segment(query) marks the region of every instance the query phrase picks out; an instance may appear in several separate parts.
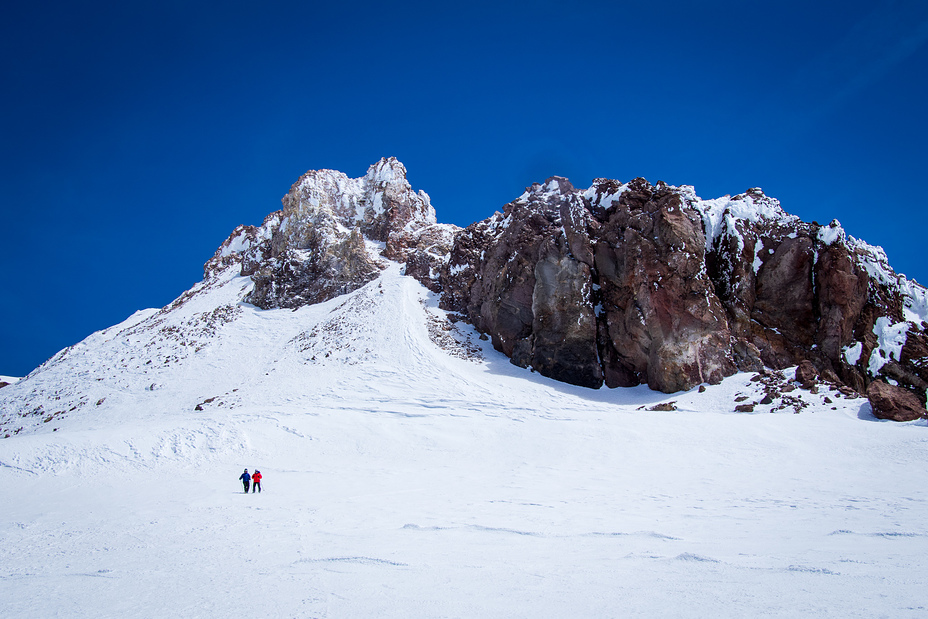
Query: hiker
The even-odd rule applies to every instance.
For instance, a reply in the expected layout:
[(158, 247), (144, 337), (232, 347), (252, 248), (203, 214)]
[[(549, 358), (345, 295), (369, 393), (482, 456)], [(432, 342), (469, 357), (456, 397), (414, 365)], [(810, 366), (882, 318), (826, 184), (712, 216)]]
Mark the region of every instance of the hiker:
[(244, 492), (247, 493), (249, 492), (249, 488), (251, 479), (251, 477), (246, 467), (243, 474), (242, 474), (239, 479), (242, 480), (244, 487)]
[(252, 494), (256, 489), (259, 494), (261, 492), (261, 488), (260, 483), (263, 475), (257, 469), (252, 477)]

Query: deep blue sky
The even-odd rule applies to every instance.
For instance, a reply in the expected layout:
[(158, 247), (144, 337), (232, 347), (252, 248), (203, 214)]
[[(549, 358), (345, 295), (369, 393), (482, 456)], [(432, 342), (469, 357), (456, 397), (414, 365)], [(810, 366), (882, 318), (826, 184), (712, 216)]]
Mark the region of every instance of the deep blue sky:
[(4, 284), (0, 315), (0, 374), (23, 375), (61, 349), (142, 309), (163, 306), (201, 278), (203, 264), (238, 223), (259, 224), (306, 169), (335, 168), (357, 177), (382, 156), (395, 156), (405, 163), (412, 186), (430, 193), (440, 221), (466, 225), (493, 214), (530, 184), (557, 173), (585, 188), (595, 176), (691, 184), (706, 199), (759, 186), (804, 220), (840, 219), (849, 233), (885, 248), (896, 270), (928, 283), (923, 251), (928, 161), (928, 5), (924, 2), (624, 2), (440, 3), (142, 2), (7, 3), (0, 25), (0, 202), (6, 234), (2, 246)]

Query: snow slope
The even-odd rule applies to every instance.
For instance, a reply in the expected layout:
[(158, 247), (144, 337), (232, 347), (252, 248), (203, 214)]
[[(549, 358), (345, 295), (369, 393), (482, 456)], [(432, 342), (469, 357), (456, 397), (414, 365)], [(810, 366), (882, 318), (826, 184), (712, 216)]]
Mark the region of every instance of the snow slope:
[[(372, 616), (400, 617), (753, 616), (924, 617), (924, 575), (928, 566), (928, 494), (924, 480), (928, 439), (924, 421), (901, 424), (876, 421), (865, 400), (804, 392), (801, 413), (762, 404), (749, 414), (732, 412), (735, 398), (761, 399), (761, 385), (742, 373), (715, 387), (668, 396), (643, 388), (595, 391), (554, 382), (513, 366), (463, 325), (448, 323), (431, 294), (393, 265), (378, 279), (349, 295), (297, 310), (259, 310), (240, 302), (252, 283), (231, 271), (198, 286), (165, 310), (145, 310), (59, 354), (24, 380), (0, 390), (0, 427), (17, 433), (0, 442), (0, 478), (7, 500), (0, 517), (0, 617), (327, 617)], [(264, 473), (264, 493), (243, 495), (237, 478), (244, 467)], [(646, 408), (672, 399), (678, 410), (656, 413)]]

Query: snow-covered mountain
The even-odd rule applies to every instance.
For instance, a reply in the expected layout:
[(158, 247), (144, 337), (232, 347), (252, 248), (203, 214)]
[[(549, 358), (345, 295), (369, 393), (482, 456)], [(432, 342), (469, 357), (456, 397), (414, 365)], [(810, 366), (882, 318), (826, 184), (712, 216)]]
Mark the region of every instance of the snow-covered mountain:
[[(646, 387), (592, 389), (552, 379), (513, 363), (498, 334), (455, 306), (462, 278), (488, 277), (502, 252), (494, 242), (472, 252), (477, 235), (502, 238), (522, 207), (537, 201), (536, 228), (564, 227), (530, 257), (510, 254), (570, 293), (584, 270), (557, 253), (564, 246), (575, 259), (589, 248), (567, 218), (591, 226), (626, 194), (646, 194), (643, 185), (598, 182), (582, 193), (559, 181), (532, 188), (503, 212), (464, 231), (436, 223), (427, 195), (410, 190), (401, 163), (384, 159), (359, 180), (326, 170), (305, 174), (263, 226), (238, 228), (207, 264), (205, 278), (166, 308), (146, 310), (59, 353), (24, 379), (0, 390), (0, 475), (8, 500), (0, 521), (0, 615), (13, 617), (300, 616), (822, 616), (917, 616), (924, 613), (919, 576), (928, 565), (925, 422), (894, 423), (877, 421), (867, 400), (839, 381), (809, 378), (792, 367), (739, 372), (668, 395)], [(771, 204), (750, 194), (705, 203), (700, 211), (701, 251), (741, 237), (763, 271), (764, 255), (743, 223)], [(918, 319), (921, 291), (875, 261), (893, 285), (911, 286), (904, 318)], [(660, 195), (672, 229), (683, 231), (694, 212)], [(264, 473), (264, 492), (243, 497), (238, 477), (244, 467)], [(607, 290), (589, 313), (563, 306), (563, 315), (595, 322), (615, 298)], [(541, 320), (531, 352), (551, 333), (575, 331)], [(842, 237), (835, 225), (815, 229), (826, 241)], [(729, 310), (721, 301), (713, 310), (721, 321)], [(680, 232), (685, 252), (700, 251)]]
[[(162, 402), (167, 392), (202, 383), (202, 363), (221, 363), (225, 368), (221, 382), (237, 394), (188, 392), (190, 398), (263, 399), (262, 377), (272, 377), (284, 361), (312, 366), (314, 375), (333, 370), (331, 344), (363, 352), (363, 360), (401, 353), (394, 344), (356, 343), (350, 334), (297, 320), (304, 312), (320, 312), (320, 305), (384, 279), (388, 271), (413, 277), (407, 284), (422, 294), (432, 291), (430, 320), (449, 342), (478, 337), (461, 323), (469, 323), (515, 364), (561, 381), (589, 387), (647, 385), (665, 392), (686, 390), (703, 383), (715, 383), (739, 370), (784, 369), (808, 359), (829, 383), (863, 392), (875, 378), (913, 390), (924, 406), (928, 375), (928, 291), (892, 271), (882, 250), (846, 235), (836, 221), (827, 226), (803, 223), (758, 189), (733, 197), (702, 201), (692, 188), (597, 179), (589, 190), (578, 190), (560, 177), (532, 187), (498, 213), (465, 229), (438, 223), (428, 195), (410, 186), (404, 165), (394, 158), (384, 158), (355, 180), (333, 170), (310, 171), (301, 177), (261, 226), (238, 226), (205, 266), (205, 279), (162, 310), (146, 310), (59, 353), (23, 381), (0, 392), (0, 436), (35, 429), (70, 416), (83, 416), (142, 401)], [(374, 301), (356, 301), (341, 320), (363, 325)], [(424, 314), (393, 314), (395, 330), (424, 322)], [(413, 355), (388, 364), (415, 373), (424, 357)], [(280, 332), (255, 334), (254, 325), (280, 324)], [(301, 382), (291, 389), (295, 398), (307, 388)], [(309, 362), (293, 351), (310, 351)]]

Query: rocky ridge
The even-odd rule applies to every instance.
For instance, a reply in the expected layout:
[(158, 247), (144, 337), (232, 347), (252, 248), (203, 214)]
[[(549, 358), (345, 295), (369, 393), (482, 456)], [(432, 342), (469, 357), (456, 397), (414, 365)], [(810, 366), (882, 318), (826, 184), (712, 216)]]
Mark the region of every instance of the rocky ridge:
[(597, 179), (587, 190), (574, 189), (566, 179), (555, 177), (533, 186), (499, 213), (460, 232), (440, 277), (444, 308), (462, 313), (516, 363), (556, 379), (592, 387), (645, 385), (666, 392), (688, 389), (703, 382), (715, 382), (739, 370), (782, 369), (809, 360), (823, 375), (863, 393), (875, 378), (904, 387), (924, 398), (928, 380), (928, 299), (924, 288), (891, 270), (883, 250), (848, 236), (836, 220), (825, 226), (804, 222), (784, 211), (778, 201), (754, 187), (743, 194), (711, 200), (699, 199), (692, 187)]
[(268, 215), (260, 227), (238, 226), (203, 268), (207, 279), (232, 264), (241, 263), (241, 274), (253, 277), (254, 289), (245, 300), (263, 309), (299, 307), (324, 301), (357, 289), (376, 278), (385, 266), (382, 258), (408, 263), (410, 272), (427, 281), (434, 277), (450, 247), (457, 226), (437, 223), (435, 212), (426, 193), (413, 191), (407, 180), (405, 166), (394, 158), (382, 158), (362, 178), (350, 179), (344, 173), (332, 170), (313, 170), (303, 175), (282, 199), (282, 209)]
[(778, 370), (808, 361), (825, 378), (863, 394), (875, 379), (908, 389), (924, 402), (928, 379), (928, 295), (924, 288), (891, 270), (883, 250), (848, 236), (836, 220), (825, 226), (801, 221), (759, 189), (711, 200), (700, 199), (692, 187), (597, 178), (589, 189), (578, 189), (559, 176), (535, 184), (499, 212), (464, 229), (438, 223), (427, 194), (411, 190), (404, 165), (393, 158), (381, 160), (357, 180), (332, 170), (307, 171), (291, 188), (280, 211), (270, 214), (260, 227), (239, 226), (205, 266), (206, 277), (237, 262), (255, 284), (246, 300), (262, 308), (299, 307), (349, 292), (376, 278), (386, 259), (404, 263), (405, 273), (441, 295), (442, 307), (472, 324), (515, 364), (561, 381), (593, 388), (644, 385), (669, 393), (719, 381), (737, 371)]

